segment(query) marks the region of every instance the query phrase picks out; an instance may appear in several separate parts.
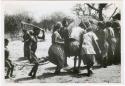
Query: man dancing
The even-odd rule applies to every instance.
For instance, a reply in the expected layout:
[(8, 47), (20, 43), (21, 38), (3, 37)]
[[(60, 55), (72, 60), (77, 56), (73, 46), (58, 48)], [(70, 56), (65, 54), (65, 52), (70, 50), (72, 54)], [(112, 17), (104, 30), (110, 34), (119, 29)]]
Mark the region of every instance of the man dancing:
[[(35, 54), (37, 47), (37, 42), (38, 42), (37, 38), (44, 39), (45, 35), (44, 36), (44, 31), (43, 30), (33, 25), (28, 23), (23, 23), (21, 24), (29, 25), (33, 27), (33, 30), (30, 30), (26, 33), (28, 37), (27, 36), (28, 40), (27, 38), (28, 45), (27, 43), (28, 49), (28, 53), (30, 54), (27, 55), (31, 64), (32, 62), (34, 65), (29, 74), (28, 75), (32, 77), (30, 78), (35, 78), (36, 77), (36, 73), (38, 69), (39, 61), (36, 55)], [(41, 37), (38, 36), (40, 32), (40, 30), (42, 30), (43, 32), (43, 36)]]

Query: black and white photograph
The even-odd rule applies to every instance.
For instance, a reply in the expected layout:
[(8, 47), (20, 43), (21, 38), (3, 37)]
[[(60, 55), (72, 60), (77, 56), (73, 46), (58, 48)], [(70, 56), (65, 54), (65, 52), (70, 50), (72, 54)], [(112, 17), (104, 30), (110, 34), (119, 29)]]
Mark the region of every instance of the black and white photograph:
[(95, 2), (73, 1), (3, 1), (4, 23), (4, 50), (3, 48), (4, 54), (4, 77), (5, 83), (121, 83), (121, 63), (122, 65), (121, 56), (121, 2), (98, 2), (100, 3)]

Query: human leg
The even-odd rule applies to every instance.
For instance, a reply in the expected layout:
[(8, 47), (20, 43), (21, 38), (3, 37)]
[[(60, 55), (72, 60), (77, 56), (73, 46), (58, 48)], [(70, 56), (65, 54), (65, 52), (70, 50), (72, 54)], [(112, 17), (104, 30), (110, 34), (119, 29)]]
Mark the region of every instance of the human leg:
[(10, 60), (6, 60), (5, 63), (6, 68), (7, 66), (7, 73), (5, 77), (6, 78), (12, 77), (13, 71), (13, 66)]
[(38, 69), (38, 64), (36, 63), (32, 68), (29, 74), (29, 76), (32, 76), (30, 77), (35, 78), (36, 77), (36, 73)]
[(87, 63), (87, 76), (89, 76), (93, 74), (92, 70), (91, 69), (94, 63), (93, 60), (95, 57), (96, 56), (89, 54), (84, 55), (86, 56), (87, 60), (86, 59)]

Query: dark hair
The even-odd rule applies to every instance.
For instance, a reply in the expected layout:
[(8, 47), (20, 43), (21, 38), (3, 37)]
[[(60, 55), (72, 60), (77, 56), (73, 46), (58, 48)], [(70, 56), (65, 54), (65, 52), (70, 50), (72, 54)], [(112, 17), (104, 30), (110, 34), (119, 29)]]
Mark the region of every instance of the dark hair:
[(105, 22), (104, 21), (100, 21), (96, 24), (103, 29), (105, 28)]
[(65, 17), (62, 22), (63, 27), (64, 26), (68, 26), (68, 23)]
[(34, 26), (33, 31), (40, 31), (40, 29), (39, 29), (35, 27)]
[(101, 21), (99, 21), (97, 25), (99, 26), (103, 26), (105, 24)]
[(54, 26), (53, 28), (53, 32), (54, 32), (60, 28), (62, 27), (62, 26), (61, 22), (57, 22)]
[(108, 21), (105, 23), (106, 27), (111, 27), (111, 24), (113, 24), (109, 21)]
[(59, 29), (55, 24), (53, 27), (53, 32), (54, 32), (58, 29)]
[(84, 23), (82, 22), (81, 21), (79, 25), (81, 28), (85, 28), (86, 30)]
[(87, 28), (87, 32), (92, 31), (93, 31), (94, 27), (93, 29), (93, 25), (92, 25)]
[(28, 23), (31, 23), (32, 20), (29, 18), (27, 20)]
[(9, 40), (8, 39), (4, 39), (5, 44), (6, 43), (9, 43)]

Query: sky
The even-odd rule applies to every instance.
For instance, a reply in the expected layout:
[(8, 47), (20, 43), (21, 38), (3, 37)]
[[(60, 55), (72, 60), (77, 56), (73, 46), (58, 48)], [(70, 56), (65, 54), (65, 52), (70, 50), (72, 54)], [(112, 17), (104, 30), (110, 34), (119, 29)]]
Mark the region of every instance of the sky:
[(4, 4), (4, 8), (5, 14), (13, 14), (17, 13), (26, 12), (31, 16), (33, 16), (38, 22), (40, 18), (40, 17), (50, 15), (55, 12), (62, 12), (66, 14), (68, 16), (73, 16), (72, 9), (72, 8), (75, 4), (76, 3), (61, 2), (47, 2), (43, 1), (45, 2), (41, 1), (43, 2), (29, 2), (31, 3), (27, 2), (19, 2), (21, 3), (15, 2), (5, 2)]
[[(72, 1), (35, 1), (37, 2), (32, 1), (28, 2), (30, 1), (4, 1), (3, 4), (5, 14), (14, 14), (19, 13), (26, 12), (31, 16), (37, 21), (39, 22), (41, 18), (41, 17), (45, 16), (50, 15), (55, 12), (62, 12), (68, 16), (75, 17), (75, 15), (73, 15), (73, 13), (72, 9), (75, 4), (79, 3), (83, 3), (84, 2)], [(111, 6), (108, 10), (109, 11), (105, 10), (104, 13), (106, 16), (108, 15), (109, 17), (113, 12), (116, 6), (120, 5), (119, 4), (115, 4)]]

